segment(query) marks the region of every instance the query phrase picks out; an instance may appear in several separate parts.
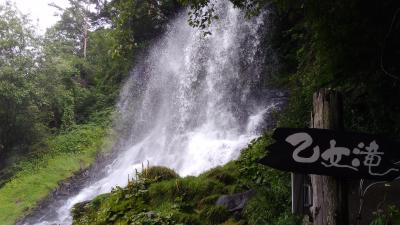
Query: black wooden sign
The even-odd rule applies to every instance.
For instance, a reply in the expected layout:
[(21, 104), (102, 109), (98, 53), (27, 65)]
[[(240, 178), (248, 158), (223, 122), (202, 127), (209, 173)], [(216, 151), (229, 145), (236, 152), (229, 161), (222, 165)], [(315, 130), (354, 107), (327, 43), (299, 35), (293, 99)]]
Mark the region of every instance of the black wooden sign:
[(343, 132), (324, 129), (315, 129), (307, 128), (303, 129), (283, 128), (279, 128), (274, 131), (273, 137), (277, 142), (267, 147), (267, 156), (260, 160), (260, 163), (273, 167), (280, 170), (302, 173), (334, 176), (352, 178), (360, 178), (382, 180), (392, 180), (400, 177), (400, 144), (377, 136), (358, 133)]

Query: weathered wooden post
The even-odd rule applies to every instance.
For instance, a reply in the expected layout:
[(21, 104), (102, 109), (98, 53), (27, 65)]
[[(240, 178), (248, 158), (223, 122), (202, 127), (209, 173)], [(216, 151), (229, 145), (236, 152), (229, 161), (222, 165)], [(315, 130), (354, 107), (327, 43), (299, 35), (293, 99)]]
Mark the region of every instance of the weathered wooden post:
[[(347, 200), (344, 182), (337, 178), (327, 176), (315, 175), (311, 175), (311, 179), (313, 194), (313, 204), (311, 208), (313, 219), (315, 225), (344, 225), (348, 224), (347, 219)], [(322, 89), (314, 94), (313, 99), (313, 108), (311, 122), (312, 128), (317, 128), (341, 130), (343, 129), (342, 109), (342, 99), (340, 94), (335, 91), (326, 89)]]
[(392, 181), (400, 177), (400, 165), (394, 162), (400, 162), (400, 155), (398, 151), (400, 147), (400, 142), (389, 140), (377, 135), (349, 132), (343, 132), (342, 105), (341, 95), (337, 92), (327, 89), (322, 89), (313, 95), (313, 107), (311, 119), (311, 128), (276, 128), (272, 136), (275, 141), (266, 147), (267, 154), (259, 162), (279, 170), (292, 172), (292, 212), (297, 215), (311, 214), (315, 225), (349, 225), (348, 195), (347, 188), (348, 179), (367, 179), (385, 181)]

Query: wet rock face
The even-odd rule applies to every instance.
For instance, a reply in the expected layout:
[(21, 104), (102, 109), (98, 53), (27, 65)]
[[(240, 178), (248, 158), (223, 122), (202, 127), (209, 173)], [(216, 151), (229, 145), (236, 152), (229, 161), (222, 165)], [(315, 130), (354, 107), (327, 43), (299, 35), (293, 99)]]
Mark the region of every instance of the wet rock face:
[(250, 190), (245, 192), (231, 195), (224, 195), (220, 196), (216, 202), (216, 206), (217, 205), (225, 206), (228, 211), (231, 212), (240, 211), (245, 207), (247, 203), (255, 194), (255, 190)]

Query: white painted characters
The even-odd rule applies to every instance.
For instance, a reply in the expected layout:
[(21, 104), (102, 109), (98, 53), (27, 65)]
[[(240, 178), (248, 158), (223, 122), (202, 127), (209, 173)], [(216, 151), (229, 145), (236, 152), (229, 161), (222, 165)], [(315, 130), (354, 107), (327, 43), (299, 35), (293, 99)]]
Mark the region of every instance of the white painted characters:
[[(313, 146), (312, 136), (305, 132), (301, 132), (290, 135), (284, 140), (295, 148), (292, 155), (294, 161), (300, 163), (316, 163), (320, 160), (322, 165), (326, 167), (347, 168), (355, 171), (359, 171), (359, 168), (363, 166), (368, 168), (368, 174), (375, 176), (384, 176), (391, 172), (398, 172), (399, 170), (395, 168), (386, 169), (386, 171), (382, 173), (374, 172), (374, 168), (381, 166), (382, 158), (385, 152), (379, 152), (379, 146), (375, 140), (371, 141), (368, 146), (361, 142), (352, 150), (346, 147), (340, 147), (336, 146), (337, 143), (335, 139), (331, 139), (329, 143), (330, 147), (321, 153), (319, 145)], [(301, 156), (300, 153), (306, 150), (310, 150), (311, 149), (312, 153), (310, 157)], [(345, 164), (341, 161), (345, 157), (352, 157), (351, 165)], [(360, 160), (363, 156), (365, 160)]]

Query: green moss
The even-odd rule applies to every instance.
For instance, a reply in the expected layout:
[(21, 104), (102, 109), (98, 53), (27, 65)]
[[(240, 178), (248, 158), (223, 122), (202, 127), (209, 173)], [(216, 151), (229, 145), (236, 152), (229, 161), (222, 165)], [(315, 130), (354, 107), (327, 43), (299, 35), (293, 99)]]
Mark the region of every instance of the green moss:
[[(169, 215), (171, 220), (177, 223), (188, 224), (205, 224), (205, 221), (211, 218), (215, 220), (213, 216), (214, 211), (212, 207), (219, 196), (226, 193), (226, 185), (217, 178), (231, 176), (223, 173), (231, 170), (219, 168), (208, 172), (198, 177), (190, 177), (180, 178), (171, 170), (161, 167), (150, 167), (138, 175), (138, 180), (129, 182), (128, 186), (123, 188), (119, 187), (114, 188), (110, 194), (99, 196), (89, 203), (82, 205), (76, 205), (73, 210), (74, 220), (74, 224), (108, 224), (126, 223), (130, 224), (136, 220), (145, 221), (147, 215), (159, 215), (162, 217)], [(211, 195), (214, 201), (207, 200)], [(220, 174), (216, 177), (211, 175), (216, 173)], [(154, 179), (160, 177), (169, 179)], [(142, 214), (146, 212), (153, 212), (155, 213)]]
[[(74, 225), (130, 224), (185, 224), (189, 225), (220, 224), (234, 225), (245, 224), (252, 224), (256, 217), (262, 217), (265, 224), (272, 224), (285, 218), (290, 210), (290, 184), (288, 175), (258, 164), (257, 160), (265, 154), (265, 147), (271, 138), (267, 135), (253, 143), (246, 149), (242, 151), (240, 159), (212, 169), (196, 177), (192, 176), (181, 178), (174, 171), (164, 167), (151, 167), (138, 174), (138, 180), (130, 181), (126, 187), (115, 187), (111, 193), (99, 196), (89, 203), (75, 206), (73, 213)], [(239, 193), (251, 189), (256, 189), (259, 200), (252, 200), (243, 213), (230, 213), (222, 206), (215, 206), (216, 200), (222, 195)]]
[(178, 178), (179, 176), (175, 171), (166, 167), (158, 166), (152, 166), (154, 167), (145, 168), (141, 174), (140, 173), (140, 178), (143, 179), (149, 179), (155, 181), (171, 180), (172, 179)]
[(226, 221), (221, 225), (243, 225), (246, 223), (243, 221), (237, 221), (234, 219), (230, 218), (230, 219)]
[(206, 197), (200, 200), (197, 206), (199, 209), (203, 209), (204, 208), (208, 205), (212, 205), (216, 203), (216, 202), (220, 196), (219, 194), (215, 194), (215, 195), (206, 196)]
[(172, 215), (172, 219), (173, 217), (175, 221), (178, 221), (178, 223), (188, 225), (201, 225), (203, 224), (198, 214), (194, 213), (188, 213), (178, 212), (174, 212)]
[(218, 224), (225, 222), (230, 217), (230, 213), (222, 206), (210, 206), (208, 207), (207, 207), (201, 211), (200, 216), (206, 223), (211, 225)]
[(231, 162), (223, 166), (219, 166), (208, 171), (201, 175), (203, 177), (216, 180), (220, 182), (228, 185), (230, 184), (234, 184), (238, 179), (238, 172), (236, 168), (235, 162)]

